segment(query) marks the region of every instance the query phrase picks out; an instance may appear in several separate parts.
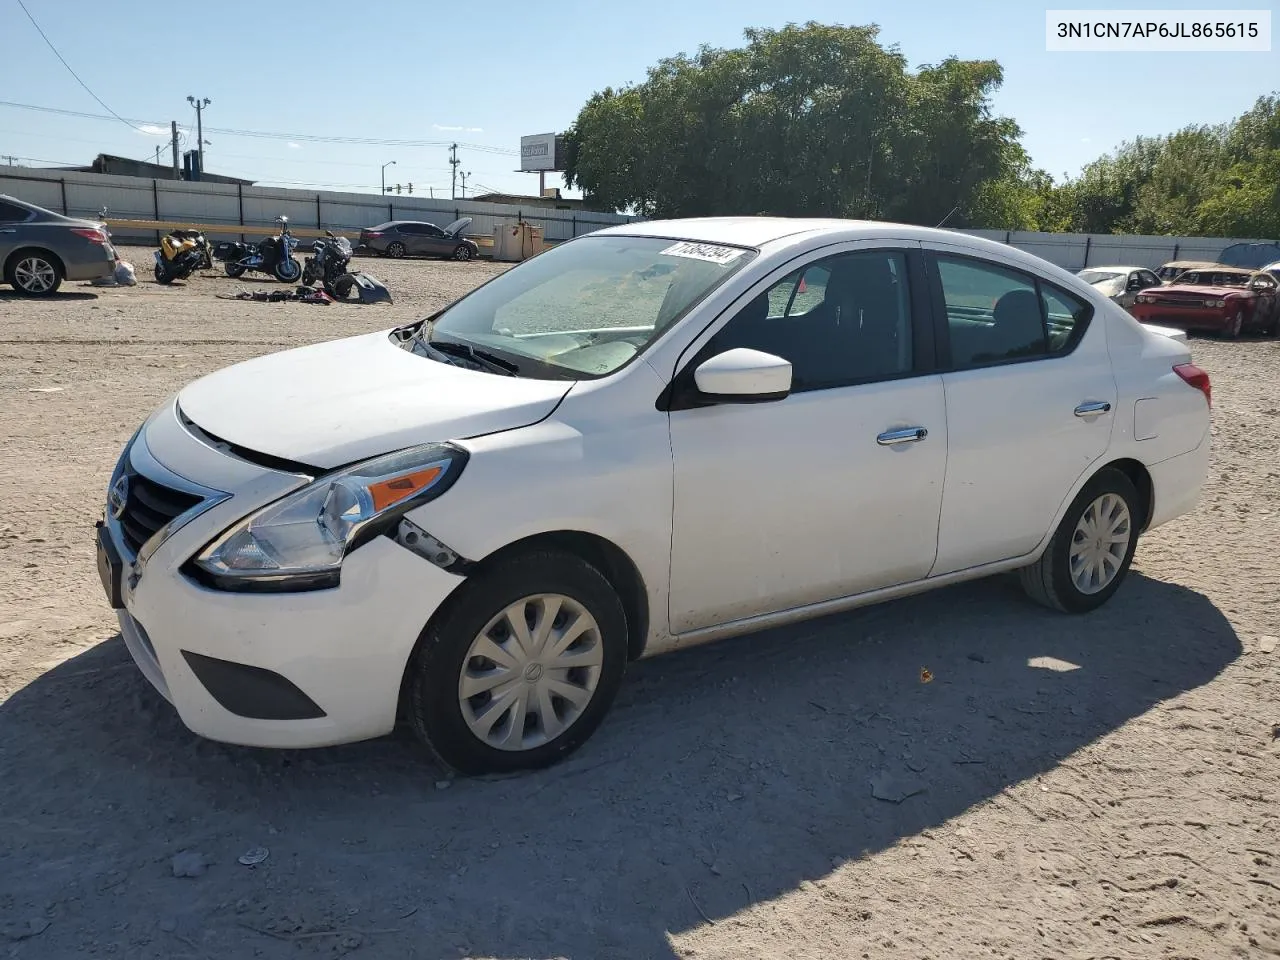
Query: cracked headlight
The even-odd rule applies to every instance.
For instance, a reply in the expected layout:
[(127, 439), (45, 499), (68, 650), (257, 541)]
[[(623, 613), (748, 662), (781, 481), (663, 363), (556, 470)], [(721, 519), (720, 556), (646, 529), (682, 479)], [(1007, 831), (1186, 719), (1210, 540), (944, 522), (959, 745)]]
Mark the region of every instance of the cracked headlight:
[(371, 459), (317, 478), (313, 483), (263, 508), (232, 526), (201, 551), (193, 560), (201, 579), (220, 589), (240, 591), (288, 591), (336, 587), (344, 555), (391, 527), (405, 512), (444, 493), (455, 482), (467, 459), (466, 451), (449, 444), (430, 444)]

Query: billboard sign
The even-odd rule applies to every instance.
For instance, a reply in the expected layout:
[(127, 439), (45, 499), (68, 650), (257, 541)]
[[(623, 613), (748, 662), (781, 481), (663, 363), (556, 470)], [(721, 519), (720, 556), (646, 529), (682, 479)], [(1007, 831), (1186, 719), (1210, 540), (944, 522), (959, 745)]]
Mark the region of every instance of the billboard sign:
[(553, 133), (521, 136), (521, 171), (548, 171), (557, 169), (557, 136)]

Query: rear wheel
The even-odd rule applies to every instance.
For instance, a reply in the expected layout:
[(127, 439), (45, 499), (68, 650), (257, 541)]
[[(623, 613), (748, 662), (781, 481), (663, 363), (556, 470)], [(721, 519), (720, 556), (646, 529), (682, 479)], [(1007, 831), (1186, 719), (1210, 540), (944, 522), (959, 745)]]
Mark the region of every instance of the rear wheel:
[(62, 265), (51, 255), (36, 251), (21, 251), (10, 260), (5, 271), (5, 280), (22, 294), (29, 296), (49, 296), (58, 290), (63, 278)]
[(469, 261), (472, 257), (472, 250), (465, 244), (459, 244), (453, 252), (453, 259), (457, 261)]
[(240, 278), (245, 272), (245, 268), (238, 263), (229, 261), (225, 263), (225, 271), (228, 276), (234, 278)]
[(1106, 468), (1090, 480), (1073, 501), (1040, 559), (1019, 572), (1022, 587), (1031, 598), (1042, 605), (1064, 612), (1079, 613), (1096, 609), (1112, 596), (1126, 577), (1136, 548), (1141, 517), (1139, 507), (1141, 500), (1131, 480), (1119, 470)]
[(436, 617), (422, 634), (405, 676), (405, 706), (411, 728), (446, 765), (471, 776), (548, 766), (580, 747), (599, 726), (621, 683), (627, 659), (627, 623), (619, 597), (601, 572), (574, 555), (547, 551), (518, 556), (468, 580), (452, 600), (446, 615)]
[(406, 249), (403, 243), (397, 241), (393, 241), (388, 246), (386, 250), (386, 256), (393, 258), (403, 258), (406, 253)]

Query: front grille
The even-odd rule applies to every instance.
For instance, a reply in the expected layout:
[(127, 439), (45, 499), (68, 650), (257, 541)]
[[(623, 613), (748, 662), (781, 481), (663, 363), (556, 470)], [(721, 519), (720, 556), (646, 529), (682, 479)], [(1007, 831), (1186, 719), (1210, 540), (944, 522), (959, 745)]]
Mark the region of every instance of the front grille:
[(125, 542), (135, 556), (142, 546), (159, 530), (175, 518), (201, 502), (201, 497), (162, 485), (130, 469), (126, 474), (128, 485), (125, 508), (119, 519)]

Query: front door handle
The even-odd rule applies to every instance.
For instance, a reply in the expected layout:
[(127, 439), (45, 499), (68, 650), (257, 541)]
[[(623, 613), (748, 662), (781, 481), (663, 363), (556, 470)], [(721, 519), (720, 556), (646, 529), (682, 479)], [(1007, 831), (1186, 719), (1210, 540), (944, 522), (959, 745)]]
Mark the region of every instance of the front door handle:
[(925, 427), (908, 427), (886, 431), (877, 436), (877, 443), (881, 445), (893, 445), (923, 441), (929, 433)]
[(1074, 412), (1075, 416), (1083, 418), (1099, 416), (1106, 413), (1110, 412), (1111, 406), (1110, 402), (1099, 401), (1083, 402), (1075, 408)]
[(16, 229), (0, 229), (0, 233), (13, 234), (17, 232)]

